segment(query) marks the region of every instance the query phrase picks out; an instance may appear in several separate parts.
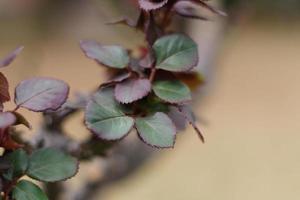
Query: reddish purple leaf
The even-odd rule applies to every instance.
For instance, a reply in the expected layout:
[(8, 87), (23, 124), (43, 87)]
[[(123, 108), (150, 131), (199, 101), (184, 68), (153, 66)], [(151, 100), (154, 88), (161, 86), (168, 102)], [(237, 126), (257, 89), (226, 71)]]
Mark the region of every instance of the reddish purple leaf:
[(168, 3), (168, 0), (139, 0), (139, 4), (142, 9), (149, 11), (149, 10), (153, 10), (161, 8), (163, 6)]
[(56, 110), (66, 101), (68, 94), (69, 90), (69, 86), (65, 82), (58, 80), (50, 78), (32, 78), (34, 79), (29, 79), (21, 82), (16, 88), (15, 93), (15, 102), (18, 107), (23, 107), (33, 111), (39, 112), (49, 110)]
[(151, 84), (149, 80), (147, 79), (132, 79), (118, 84), (115, 88), (115, 96), (117, 100), (118, 101), (122, 103), (131, 103), (140, 99), (141, 99), (147, 95), (151, 90)]
[(132, 74), (130, 73), (127, 73), (119, 75), (112, 79), (106, 82), (102, 83), (99, 87), (99, 88), (104, 87), (111, 86), (109, 85), (114, 85), (118, 83), (122, 82), (131, 77)]
[(194, 4), (188, 1), (180, 1), (174, 5), (174, 9), (177, 14), (181, 16), (193, 19), (208, 20), (206, 17), (198, 15), (195, 11), (194, 7), (193, 6)]
[(23, 49), (24, 47), (22, 46), (20, 47), (19, 47), (9, 54), (2, 60), (0, 60), (0, 68), (6, 67), (7, 66), (11, 64), (17, 56)]
[(108, 25), (116, 25), (121, 24), (126, 25), (130, 27), (136, 27), (136, 23), (130, 19), (126, 17), (125, 17), (123, 18), (122, 18), (118, 20), (106, 23)]
[(10, 100), (9, 89), (8, 81), (7, 80), (5, 76), (0, 72), (0, 104), (1, 104)]
[(3, 129), (14, 124), (16, 122), (16, 118), (15, 115), (9, 112), (1, 112), (0, 115), (0, 129)]
[(180, 112), (181, 112), (189, 123), (194, 129), (197, 133), (199, 137), (204, 144), (205, 140), (205, 139), (202, 133), (198, 127), (197, 128), (195, 116), (190, 107), (186, 106), (178, 106), (179, 113)]
[(7, 128), (3, 129), (0, 129), (0, 147), (4, 148), (6, 150), (13, 150), (23, 147), (23, 145), (19, 144), (15, 141), (14, 140), (11, 136), (9, 132), (9, 129)]
[(154, 62), (155, 62), (154, 57), (152, 54), (153, 53), (150, 53), (146, 54), (146, 56), (140, 60), (139, 65), (144, 68), (151, 68)]
[(169, 112), (167, 114), (171, 120), (172, 120), (176, 127), (177, 132), (178, 131), (182, 131), (185, 130), (187, 123), (187, 121), (184, 115), (180, 112), (178, 108), (174, 106), (170, 106), (169, 108)]
[(207, 3), (206, 1), (202, 0), (190, 0), (190, 1), (203, 7), (209, 10), (213, 13), (214, 13), (218, 15), (226, 17), (227, 15), (226, 13), (222, 11), (215, 8)]

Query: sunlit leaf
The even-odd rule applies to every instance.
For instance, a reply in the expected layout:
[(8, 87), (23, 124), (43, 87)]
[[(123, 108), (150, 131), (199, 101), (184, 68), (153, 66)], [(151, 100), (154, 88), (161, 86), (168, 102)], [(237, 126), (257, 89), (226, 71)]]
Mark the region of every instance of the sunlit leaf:
[(172, 34), (158, 39), (154, 44), (153, 47), (157, 61), (155, 66), (159, 69), (163, 69), (168, 71), (179, 72), (186, 71), (190, 70), (197, 65), (198, 61), (198, 49), (197, 45), (193, 40), (186, 36), (179, 34)]
[(15, 102), (18, 107), (23, 107), (33, 111), (37, 111), (56, 110), (66, 101), (68, 95), (69, 89), (68, 85), (64, 82), (59, 80), (48, 78), (32, 78), (34, 79), (29, 79), (21, 82), (16, 88), (15, 95)]
[(161, 148), (170, 148), (174, 146), (176, 135), (176, 129), (173, 123), (169, 117), (166, 114), (159, 112), (152, 116), (141, 118), (137, 118), (136, 121), (136, 126), (139, 135), (144, 142), (151, 146)]
[(78, 168), (78, 164), (76, 160), (72, 157), (58, 150), (50, 148), (43, 148), (45, 149), (40, 149), (32, 153), (29, 159), (29, 164), (27, 172), (28, 176), (34, 179), (46, 182), (50, 182), (61, 181), (69, 178), (73, 176), (77, 173)]
[(151, 90), (151, 84), (149, 80), (147, 79), (131, 79), (121, 83), (117, 84), (115, 88), (115, 96), (118, 101), (122, 103), (131, 103), (140, 99), (141, 99), (147, 95)]
[(109, 67), (116, 68), (124, 68), (128, 65), (130, 60), (129, 57), (127, 50), (120, 46), (114, 45), (108, 46), (102, 45), (94, 41), (82, 41), (81, 40), (80, 45), (86, 56), (97, 61), (99, 63)]
[(183, 83), (177, 80), (168, 80), (164, 81), (158, 81), (154, 82), (153, 86), (153, 90), (156, 95), (163, 100), (167, 102), (174, 103), (181, 103), (192, 100), (191, 99), (191, 93), (189, 88)]
[(122, 106), (116, 101), (114, 97), (114, 93), (113, 89), (109, 88), (105, 88), (97, 92), (92, 98), (88, 104), (86, 109), (85, 116), (85, 122), (88, 129), (89, 129), (94, 133), (100, 138), (106, 140), (117, 140), (122, 138), (127, 135), (133, 126), (134, 122), (133, 118), (126, 116), (123, 111)]

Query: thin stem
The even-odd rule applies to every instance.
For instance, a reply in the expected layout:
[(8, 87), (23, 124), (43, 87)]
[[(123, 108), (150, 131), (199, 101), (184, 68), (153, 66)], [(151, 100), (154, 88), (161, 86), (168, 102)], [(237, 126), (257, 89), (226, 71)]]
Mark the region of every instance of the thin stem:
[(13, 112), (16, 112), (20, 107), (18, 104), (14, 109)]
[(17, 183), (20, 177), (18, 177), (12, 180), (12, 181), (8, 183), (9, 184), (5, 186), (4, 195), (3, 199), (5, 200), (9, 200), (9, 195), (13, 188)]
[(154, 80), (157, 70), (155, 67), (152, 67), (151, 72), (149, 77), (149, 81), (152, 83)]

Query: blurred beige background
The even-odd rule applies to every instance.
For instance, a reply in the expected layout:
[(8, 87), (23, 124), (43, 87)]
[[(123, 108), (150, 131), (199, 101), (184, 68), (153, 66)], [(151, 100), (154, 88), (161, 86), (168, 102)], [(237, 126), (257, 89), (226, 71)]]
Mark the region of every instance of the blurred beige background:
[[(200, 124), (208, 141), (203, 146), (191, 128), (179, 136), (174, 150), (162, 151), (146, 165), (141, 168), (131, 177), (108, 188), (102, 199), (111, 200), (200, 200), (269, 200), (298, 199), (300, 195), (300, 108), (299, 104), (300, 96), (299, 90), (300, 80), (300, 23), (287, 23), (283, 22), (278, 23), (244, 22), (226, 29), (214, 67), (213, 75), (205, 94), (196, 105), (197, 113), (206, 123)], [(139, 37), (133, 41), (126, 40), (132, 32), (124, 29), (120, 29), (124, 34), (120, 37), (114, 29), (102, 26), (102, 21), (95, 23), (99, 16), (89, 9), (88, 15), (82, 15), (79, 21), (62, 28), (58, 34), (55, 28), (51, 29), (55, 35), (51, 36), (38, 35), (39, 40), (29, 37), (27, 28), (21, 38), (19, 27), (12, 37), (6, 34), (9, 30), (2, 31), (3, 44), (0, 48), (1, 56), (24, 41), (25, 50), (12, 67), (2, 70), (11, 80), (11, 90), (22, 79), (38, 75), (51, 76), (63, 79), (72, 86), (72, 92), (79, 90), (91, 90), (104, 78), (102, 74), (103, 70), (93, 62), (85, 58), (78, 47), (79, 39), (92, 38), (109, 43), (120, 43), (130, 47), (140, 43)], [(78, 126), (79, 122), (75, 121), (65, 127), (78, 137), (82, 137), (87, 132), (82, 126)], [(193, 36), (196, 40), (202, 36), (194, 23), (191, 30)], [(32, 121), (39, 122), (38, 114), (23, 111)], [(71, 12), (69, 21), (75, 21)], [(74, 26), (78, 27), (76, 32), (72, 32)]]

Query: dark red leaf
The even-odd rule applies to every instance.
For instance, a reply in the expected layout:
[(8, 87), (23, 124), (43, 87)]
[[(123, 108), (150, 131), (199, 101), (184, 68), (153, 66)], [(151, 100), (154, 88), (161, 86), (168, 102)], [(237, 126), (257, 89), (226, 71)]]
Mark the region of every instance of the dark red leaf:
[(9, 89), (8, 81), (7, 80), (5, 76), (0, 72), (0, 104), (1, 104), (10, 100)]
[(7, 129), (0, 129), (0, 147), (1, 147), (7, 150), (14, 150), (22, 147), (23, 145), (20, 144), (14, 141), (11, 136), (9, 132), (9, 129), (5, 128)]

